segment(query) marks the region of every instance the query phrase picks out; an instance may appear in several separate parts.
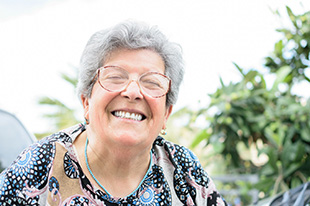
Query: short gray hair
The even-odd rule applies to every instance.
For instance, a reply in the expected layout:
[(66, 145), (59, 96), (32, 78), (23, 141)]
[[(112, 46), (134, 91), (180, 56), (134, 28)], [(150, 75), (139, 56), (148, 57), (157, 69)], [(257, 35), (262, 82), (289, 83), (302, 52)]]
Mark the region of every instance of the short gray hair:
[(118, 49), (128, 49), (132, 50), (141, 49), (148, 49), (157, 52), (162, 58), (165, 64), (165, 73), (171, 80), (171, 89), (167, 94), (166, 107), (175, 104), (177, 100), (180, 85), (184, 75), (184, 65), (181, 47), (177, 44), (169, 41), (166, 36), (159, 31), (157, 27), (153, 26), (151, 27), (144, 23), (131, 21), (126, 21), (115, 26), (109, 29), (99, 31), (92, 35), (85, 48), (81, 58), (79, 78), (77, 89), (78, 96), (90, 97), (92, 89), (94, 84), (93, 79), (96, 74), (97, 69), (103, 66), (104, 62), (109, 54)]

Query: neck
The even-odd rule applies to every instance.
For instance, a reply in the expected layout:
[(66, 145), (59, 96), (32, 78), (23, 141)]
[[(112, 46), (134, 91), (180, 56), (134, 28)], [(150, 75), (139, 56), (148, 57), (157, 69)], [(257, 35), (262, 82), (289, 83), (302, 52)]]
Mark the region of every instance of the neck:
[(86, 171), (86, 176), (90, 179), (92, 183), (112, 196), (117, 197), (124, 197), (130, 194), (136, 190), (145, 176), (151, 164), (150, 149), (144, 151), (130, 150), (123, 150), (112, 148), (104, 148), (100, 150), (94, 149), (99, 147), (96, 143), (90, 144), (93, 142), (89, 142), (85, 136), (84, 141), (84, 154), (80, 155), (81, 152), (79, 152), (80, 160), (84, 159), (85, 164), (82, 164), (83, 171)]
[(146, 149), (145, 151), (137, 150), (131, 150), (119, 148), (106, 148), (102, 150), (95, 149), (97, 145), (92, 144), (88, 144), (88, 140), (86, 140), (85, 149), (86, 153), (89, 157), (89, 164), (97, 165), (95, 166), (100, 169), (100, 173), (111, 178), (114, 176), (118, 178), (123, 177), (125, 178), (135, 176), (137, 173), (137, 171), (141, 171), (145, 174), (149, 166), (150, 160), (150, 149)]

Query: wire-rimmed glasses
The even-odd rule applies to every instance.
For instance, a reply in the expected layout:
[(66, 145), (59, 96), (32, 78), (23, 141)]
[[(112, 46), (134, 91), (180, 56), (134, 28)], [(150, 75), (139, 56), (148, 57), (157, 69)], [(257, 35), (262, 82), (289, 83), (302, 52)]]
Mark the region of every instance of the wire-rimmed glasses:
[(110, 92), (120, 92), (126, 89), (131, 82), (136, 81), (142, 93), (154, 98), (159, 98), (167, 94), (170, 89), (171, 85), (171, 81), (168, 77), (163, 74), (156, 72), (150, 71), (152, 72), (147, 72), (143, 74), (136, 80), (130, 79), (129, 74), (126, 70), (120, 67), (116, 66), (106, 66), (98, 69), (97, 78), (98, 76), (98, 81), (101, 87), (106, 90)]

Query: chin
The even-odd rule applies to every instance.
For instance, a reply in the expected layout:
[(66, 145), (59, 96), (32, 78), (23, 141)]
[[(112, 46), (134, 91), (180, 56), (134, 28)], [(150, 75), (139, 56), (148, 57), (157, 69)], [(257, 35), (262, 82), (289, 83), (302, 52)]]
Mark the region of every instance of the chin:
[(114, 142), (119, 145), (117, 146), (123, 147), (121, 146), (130, 147), (135, 147), (140, 145), (142, 144), (146, 145), (145, 144), (147, 141), (147, 139), (142, 137), (141, 136), (136, 134), (130, 135), (127, 133), (128, 134), (119, 135), (116, 137), (118, 138), (114, 139)]

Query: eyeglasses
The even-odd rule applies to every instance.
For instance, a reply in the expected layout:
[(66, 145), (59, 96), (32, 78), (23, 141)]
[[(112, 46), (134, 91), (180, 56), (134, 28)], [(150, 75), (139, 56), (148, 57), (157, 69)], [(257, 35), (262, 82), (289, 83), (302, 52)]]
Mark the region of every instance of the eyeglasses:
[(154, 98), (159, 98), (167, 94), (170, 89), (171, 85), (171, 80), (166, 76), (160, 73), (156, 72), (148, 72), (143, 74), (136, 80), (130, 79), (127, 71), (122, 68), (115, 66), (106, 66), (98, 69), (98, 74), (97, 72), (98, 81), (102, 88), (110, 92), (120, 92), (124, 90), (128, 87), (131, 82), (136, 81), (142, 93)]

